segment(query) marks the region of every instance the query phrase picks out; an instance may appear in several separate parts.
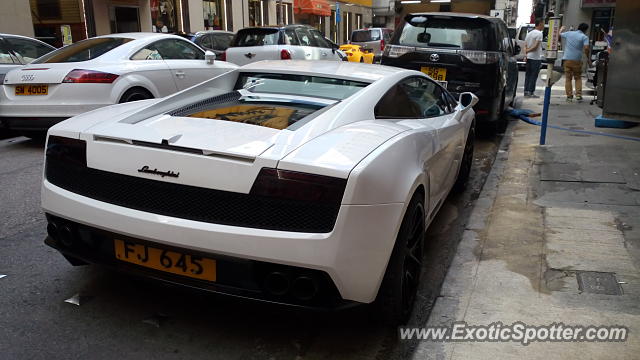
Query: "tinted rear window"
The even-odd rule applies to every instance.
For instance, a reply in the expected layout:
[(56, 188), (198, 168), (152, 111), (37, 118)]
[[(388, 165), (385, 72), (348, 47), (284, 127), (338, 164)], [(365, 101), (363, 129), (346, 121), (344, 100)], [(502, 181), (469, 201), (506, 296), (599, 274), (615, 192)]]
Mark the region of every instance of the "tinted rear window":
[(328, 99), (342, 100), (354, 94), (369, 84), (367, 83), (348, 80), (324, 77), (288, 74), (260, 73), (244, 73), (239, 76), (236, 86), (236, 90), (245, 89), (250, 92), (260, 93), (296, 95), (311, 97), (330, 98)]
[(351, 41), (354, 42), (361, 42), (376, 41), (381, 40), (380, 35), (380, 31), (378, 30), (357, 30), (359, 31), (354, 31), (352, 34)]
[(34, 63), (54, 63), (77, 62), (92, 60), (132, 40), (129, 38), (115, 38), (109, 37), (107, 38), (94, 38), (81, 41), (54, 51), (44, 56), (33, 62)]
[(232, 46), (239, 47), (257, 46), (270, 45), (277, 45), (279, 41), (280, 34), (278, 29), (258, 28), (253, 28), (249, 29), (240, 30), (234, 39)]
[(402, 30), (397, 32), (394, 36), (392, 43), (403, 45), (421, 47), (429, 47), (474, 50), (493, 50), (493, 44), (489, 41), (492, 28), (490, 22), (480, 19), (473, 19), (438, 16), (431, 16), (411, 15), (406, 17)]

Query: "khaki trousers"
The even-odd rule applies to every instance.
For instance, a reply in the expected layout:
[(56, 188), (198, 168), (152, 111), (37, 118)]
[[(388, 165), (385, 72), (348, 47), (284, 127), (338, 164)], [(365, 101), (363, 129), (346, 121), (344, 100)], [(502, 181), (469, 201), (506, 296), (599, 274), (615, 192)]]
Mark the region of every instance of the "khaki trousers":
[(571, 60), (564, 60), (563, 65), (565, 73), (565, 91), (567, 97), (573, 97), (572, 79), (575, 79), (575, 96), (582, 96), (582, 66), (581, 61)]

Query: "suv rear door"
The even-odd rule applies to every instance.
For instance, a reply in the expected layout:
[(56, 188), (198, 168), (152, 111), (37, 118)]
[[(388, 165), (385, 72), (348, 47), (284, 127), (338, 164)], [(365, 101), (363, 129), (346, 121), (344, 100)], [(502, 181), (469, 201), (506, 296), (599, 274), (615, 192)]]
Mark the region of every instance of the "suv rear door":
[(226, 60), (238, 65), (242, 65), (263, 60), (273, 60), (280, 59), (281, 44), (283, 44), (282, 36), (280, 30), (276, 28), (247, 28), (239, 31), (233, 40), (232, 44), (226, 51)]

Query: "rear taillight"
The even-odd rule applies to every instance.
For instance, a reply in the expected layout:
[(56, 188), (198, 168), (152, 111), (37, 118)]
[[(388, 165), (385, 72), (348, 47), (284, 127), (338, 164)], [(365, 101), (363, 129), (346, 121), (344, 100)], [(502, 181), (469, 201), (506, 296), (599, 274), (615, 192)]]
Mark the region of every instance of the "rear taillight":
[(53, 160), (59, 161), (68, 164), (76, 164), (85, 167), (87, 163), (86, 156), (86, 142), (83, 140), (57, 136), (49, 136), (47, 141), (46, 152), (46, 156), (47, 162)]
[(291, 58), (291, 53), (286, 49), (282, 49), (280, 55), (281, 56), (281, 60), (290, 60)]
[(315, 202), (329, 204), (340, 204), (343, 196), (347, 180), (339, 178), (332, 177), (271, 168), (262, 168), (255, 181), (251, 189), (250, 194), (283, 199)]
[(224, 61), (226, 61), (226, 51), (224, 51), (220, 56), (219, 60)]
[(75, 69), (66, 75), (62, 82), (65, 83), (112, 83), (117, 79), (119, 75), (103, 72), (91, 70)]
[(458, 54), (464, 57), (473, 63), (478, 64), (488, 64), (495, 63), (499, 61), (500, 55), (498, 52), (478, 51), (472, 50), (458, 50)]
[(393, 58), (397, 58), (409, 52), (414, 51), (417, 49), (414, 47), (395, 45), (390, 45), (385, 47), (384, 55)]
[(383, 51), (384, 51), (385, 47), (385, 43), (384, 39), (381, 39), (380, 44), (380, 50)]

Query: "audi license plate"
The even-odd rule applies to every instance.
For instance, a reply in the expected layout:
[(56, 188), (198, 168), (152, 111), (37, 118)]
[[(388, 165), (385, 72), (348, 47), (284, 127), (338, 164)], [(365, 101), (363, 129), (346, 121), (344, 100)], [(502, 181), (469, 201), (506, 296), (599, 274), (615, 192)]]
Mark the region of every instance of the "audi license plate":
[(15, 88), (15, 95), (17, 96), (40, 95), (47, 95), (48, 93), (48, 85), (17, 85)]
[(421, 67), (421, 71), (430, 77), (434, 80), (442, 82), (442, 81), (446, 81), (446, 74), (447, 70), (446, 68), (426, 67)]
[(123, 240), (114, 239), (115, 253), (115, 257), (119, 260), (161, 271), (203, 280), (216, 281), (216, 260), (169, 250), (160, 249)]

